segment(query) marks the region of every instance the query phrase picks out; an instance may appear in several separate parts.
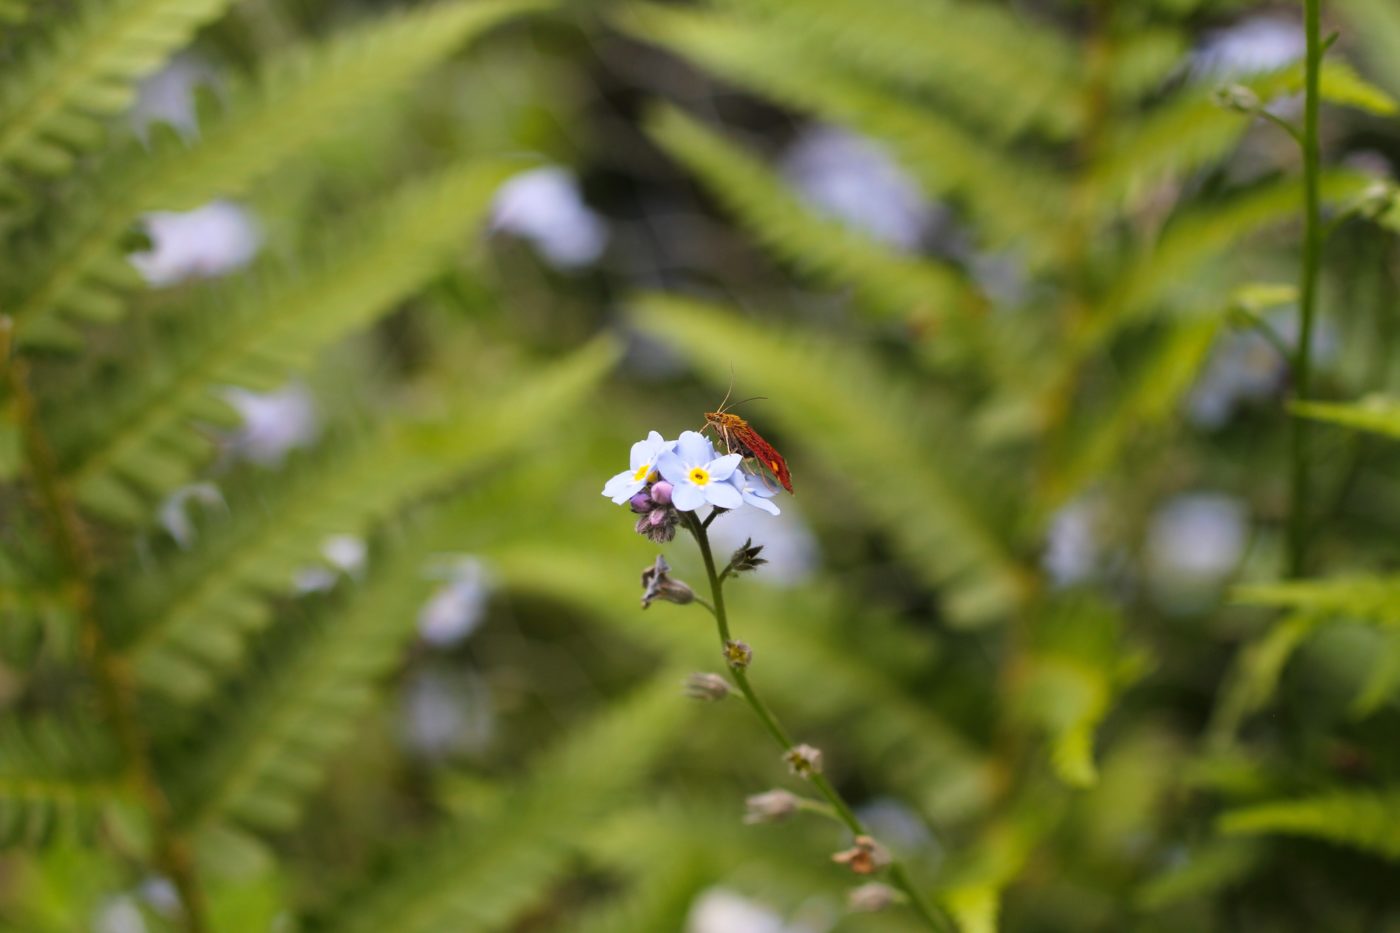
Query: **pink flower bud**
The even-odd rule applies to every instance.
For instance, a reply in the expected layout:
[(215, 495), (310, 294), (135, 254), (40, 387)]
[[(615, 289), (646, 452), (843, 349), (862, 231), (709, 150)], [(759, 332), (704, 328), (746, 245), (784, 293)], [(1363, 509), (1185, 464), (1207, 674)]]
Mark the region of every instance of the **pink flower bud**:
[(672, 501), (672, 492), (673, 488), (671, 483), (662, 480), (653, 484), (650, 490), (650, 496), (653, 501), (660, 505), (669, 505)]

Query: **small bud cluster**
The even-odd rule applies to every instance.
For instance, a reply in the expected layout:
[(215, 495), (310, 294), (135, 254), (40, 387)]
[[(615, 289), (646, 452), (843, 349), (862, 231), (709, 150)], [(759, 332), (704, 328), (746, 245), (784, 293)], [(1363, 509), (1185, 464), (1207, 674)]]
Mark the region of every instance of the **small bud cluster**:
[(1251, 114), (1257, 112), (1263, 104), (1260, 97), (1253, 89), (1241, 84), (1230, 84), (1216, 88), (1212, 95), (1215, 103), (1219, 106), (1240, 113)]
[(801, 798), (785, 790), (775, 789), (763, 793), (747, 797), (745, 801), (746, 811), (743, 822), (749, 825), (782, 821), (798, 811), (801, 804)]
[(644, 490), (633, 495), (629, 500), (630, 509), (639, 515), (635, 527), (636, 532), (654, 543), (666, 543), (674, 539), (680, 516), (672, 503), (673, 486), (663, 479), (652, 483)]
[(750, 666), (753, 655), (752, 649), (745, 643), (741, 641), (729, 640), (724, 643), (724, 658), (732, 670), (744, 670)]
[(869, 835), (860, 835), (855, 837), (852, 848), (832, 855), (832, 862), (845, 865), (854, 873), (861, 875), (869, 875), (888, 865), (891, 859), (887, 850)]
[(669, 576), (670, 567), (664, 556), (658, 555), (653, 565), (643, 570), (641, 580), (644, 590), (641, 600), (642, 608), (648, 608), (652, 601), (661, 600), (683, 605), (694, 601), (695, 597), (693, 590), (682, 581), (673, 579)]
[(754, 545), (749, 537), (744, 544), (734, 552), (725, 573), (735, 574), (753, 571), (768, 561), (760, 556), (764, 545)]
[(728, 683), (721, 675), (705, 672), (692, 673), (687, 679), (685, 686), (685, 692), (688, 697), (702, 701), (713, 702), (727, 698), (732, 692)]
[(852, 911), (861, 912), (878, 912), (890, 906), (899, 899), (899, 894), (891, 886), (878, 882), (869, 882), (852, 889), (848, 892), (847, 899), (848, 906)]
[(783, 756), (792, 774), (805, 778), (809, 778), (822, 772), (822, 754), (820, 750), (808, 744), (801, 744), (788, 750)]

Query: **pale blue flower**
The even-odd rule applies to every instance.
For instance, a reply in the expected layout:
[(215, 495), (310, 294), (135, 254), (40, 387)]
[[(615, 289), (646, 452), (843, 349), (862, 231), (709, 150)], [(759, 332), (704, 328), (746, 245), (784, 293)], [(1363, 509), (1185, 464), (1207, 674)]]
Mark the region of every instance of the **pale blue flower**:
[(646, 440), (632, 444), (630, 456), (630, 468), (612, 477), (605, 485), (602, 494), (611, 498), (614, 503), (619, 504), (626, 502), (644, 488), (650, 476), (655, 470), (660, 456), (671, 451), (678, 442), (664, 440), (658, 432), (650, 431)]
[(735, 471), (728, 480), (740, 492), (743, 503), (758, 508), (775, 516), (780, 514), (779, 508), (769, 500), (777, 494), (777, 489), (768, 485), (764, 478), (742, 468)]
[(738, 453), (719, 457), (708, 439), (695, 431), (685, 431), (679, 438), (674, 452), (663, 453), (656, 463), (662, 476), (673, 485), (672, 500), (675, 508), (681, 511), (692, 511), (705, 504), (726, 509), (736, 509), (744, 503), (740, 490), (726, 481), (734, 474), (742, 458)]

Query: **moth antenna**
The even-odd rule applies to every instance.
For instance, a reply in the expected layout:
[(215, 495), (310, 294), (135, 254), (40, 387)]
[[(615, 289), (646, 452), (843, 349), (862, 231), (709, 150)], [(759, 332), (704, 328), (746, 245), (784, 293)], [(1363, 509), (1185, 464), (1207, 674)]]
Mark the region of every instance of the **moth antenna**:
[(732, 393), (735, 375), (732, 363), (731, 364), (731, 376), (726, 393), (716, 411), (722, 414), (726, 409), (726, 405)]

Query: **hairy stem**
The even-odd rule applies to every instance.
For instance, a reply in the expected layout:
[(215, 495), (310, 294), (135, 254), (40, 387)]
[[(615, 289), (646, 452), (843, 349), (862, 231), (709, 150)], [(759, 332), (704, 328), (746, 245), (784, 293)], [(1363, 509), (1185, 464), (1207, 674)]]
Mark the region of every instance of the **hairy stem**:
[[(708, 519), (703, 523), (691, 512), (681, 513), (688, 529), (694, 537), (700, 549), (712, 595), (713, 611), (722, 648), (733, 639), (730, 631), (723, 593), (724, 576), (717, 568), (707, 533)], [(903, 865), (896, 860), (888, 866), (889, 879), (902, 891), (915, 914), (932, 930), (949, 933), (953, 930), (952, 924), (922, 897)], [(796, 745), (782, 724), (757, 694), (745, 669), (730, 667), (731, 676), (751, 709), (784, 752)], [(831, 807), (835, 817), (855, 835), (868, 835), (866, 828), (850, 806), (825, 776), (814, 772), (809, 780)]]
[[(1319, 132), (1320, 72), (1323, 53), (1320, 19), (1321, 0), (1304, 0), (1306, 40), (1305, 108), (1302, 139), (1305, 227), (1300, 282), (1300, 324), (1293, 365), (1295, 398), (1302, 402), (1311, 396), (1311, 350), (1317, 303), (1317, 289), (1323, 238), (1320, 204), (1320, 147)], [(1292, 474), (1289, 525), (1289, 573), (1293, 578), (1305, 575), (1307, 562), (1309, 471), (1308, 451), (1309, 419), (1291, 418), (1291, 446)]]
[(92, 671), (101, 707), (113, 730), (123, 754), (126, 781), (151, 818), (155, 833), (155, 859), (159, 870), (170, 878), (181, 900), (188, 933), (204, 933), (209, 929), (189, 843), (175, 830), (173, 810), (154, 772), (147, 738), (139, 723), (135, 694), (128, 668), (110, 648), (97, 615), (94, 589), (95, 565), (87, 533), (68, 489), (60, 479), (55, 458), (39, 420), (25, 361), (10, 356), (13, 321), (0, 315), (0, 367), (5, 388), (12, 396), (30, 474), (59, 556), (66, 565), (71, 582), (69, 597), (79, 623), (81, 644)]

